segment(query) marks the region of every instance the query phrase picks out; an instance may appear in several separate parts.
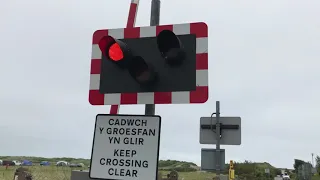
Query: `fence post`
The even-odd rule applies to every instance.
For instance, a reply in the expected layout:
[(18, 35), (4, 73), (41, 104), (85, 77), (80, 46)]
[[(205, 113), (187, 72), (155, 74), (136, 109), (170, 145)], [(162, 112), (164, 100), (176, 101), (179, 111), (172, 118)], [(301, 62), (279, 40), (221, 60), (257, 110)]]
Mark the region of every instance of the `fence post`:
[(17, 169), (16, 170), (14, 174), (14, 178), (12, 179), (17, 180), (31, 180), (33, 179), (31, 174), (32, 173), (28, 172), (28, 169), (21, 167), (20, 167)]

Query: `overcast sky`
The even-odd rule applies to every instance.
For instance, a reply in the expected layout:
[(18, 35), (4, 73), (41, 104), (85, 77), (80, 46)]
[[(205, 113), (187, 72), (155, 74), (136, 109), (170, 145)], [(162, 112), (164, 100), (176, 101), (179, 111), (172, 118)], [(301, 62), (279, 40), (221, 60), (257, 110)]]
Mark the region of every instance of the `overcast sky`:
[[(204, 21), (209, 25), (209, 72), (210, 98), (206, 104), (188, 105), (156, 105), (156, 114), (161, 115), (163, 119), (162, 126), (160, 159), (175, 159), (195, 162), (200, 165), (200, 154), (201, 148), (215, 147), (199, 145), (199, 119), (203, 116), (208, 116), (215, 111), (215, 100), (221, 101), (222, 116), (242, 116), (242, 146), (222, 146), (226, 151), (226, 160), (249, 160), (261, 162), (268, 162), (277, 167), (292, 167), (294, 157), (311, 162), (311, 153), (320, 154), (319, 138), (320, 134), (320, 93), (320, 49), (320, 0), (267, 0), (263, 1), (251, 0), (232, 1), (204, 0), (191, 1), (181, 0), (162, 0), (160, 24), (186, 23)], [(63, 156), (90, 158), (95, 117), (99, 113), (109, 113), (109, 106), (97, 107), (89, 105), (88, 96), (92, 33), (98, 29), (119, 28), (125, 26), (129, 7), (129, 0), (114, 1), (108, 0), (57, 0), (53, 1), (33, 0), (3, 0), (0, 7), (0, 81), (1, 85), (0, 102), (0, 156), (16, 155), (52, 157)], [(141, 0), (137, 17), (136, 26), (146, 26), (150, 23), (150, 0)], [(126, 114), (144, 114), (144, 106), (140, 106), (122, 106), (120, 112)]]

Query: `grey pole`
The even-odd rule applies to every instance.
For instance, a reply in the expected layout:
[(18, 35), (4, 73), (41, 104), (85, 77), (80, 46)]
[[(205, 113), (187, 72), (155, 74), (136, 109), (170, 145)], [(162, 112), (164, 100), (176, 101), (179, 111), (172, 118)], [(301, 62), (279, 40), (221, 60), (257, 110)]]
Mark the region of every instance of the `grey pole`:
[(151, 15), (150, 22), (150, 26), (155, 26), (159, 25), (160, 17), (160, 0), (152, 0), (151, 9)]
[[(155, 26), (159, 25), (160, 17), (160, 0), (152, 0), (151, 5), (151, 11), (150, 26)], [(153, 104), (146, 104), (145, 107), (145, 115), (154, 115), (155, 113), (155, 105)]]
[(220, 154), (221, 156), (220, 149), (220, 102), (218, 101), (216, 101), (216, 137), (217, 141), (216, 146), (216, 173), (219, 178), (220, 176), (221, 165), (220, 162)]

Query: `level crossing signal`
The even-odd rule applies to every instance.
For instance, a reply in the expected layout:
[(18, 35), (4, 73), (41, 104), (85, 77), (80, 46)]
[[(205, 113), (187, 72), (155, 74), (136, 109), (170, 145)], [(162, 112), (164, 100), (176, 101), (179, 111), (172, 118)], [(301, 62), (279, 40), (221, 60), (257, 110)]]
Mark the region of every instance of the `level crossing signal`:
[(160, 104), (203, 103), (207, 101), (208, 97), (208, 42), (207, 38), (208, 34), (208, 29), (206, 23), (191, 23), (187, 24), (181, 24), (118, 29), (98, 30), (93, 34), (93, 39), (90, 80), (89, 102), (93, 105), (124, 104)]

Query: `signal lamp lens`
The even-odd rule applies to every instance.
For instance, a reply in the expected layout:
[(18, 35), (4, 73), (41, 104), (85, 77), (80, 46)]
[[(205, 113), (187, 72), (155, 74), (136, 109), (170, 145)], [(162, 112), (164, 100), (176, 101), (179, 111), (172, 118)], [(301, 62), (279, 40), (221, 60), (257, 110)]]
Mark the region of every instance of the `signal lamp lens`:
[(130, 75), (139, 83), (143, 85), (150, 84), (156, 81), (156, 75), (152, 68), (146, 63), (142, 57), (138, 56), (137, 56), (133, 58), (133, 60), (130, 65), (128, 70), (129, 70)]
[(185, 58), (185, 53), (182, 47), (181, 43), (179, 39), (172, 31), (168, 30), (164, 30), (160, 32), (157, 37), (157, 42), (158, 48), (160, 52), (163, 57), (167, 62), (169, 64), (174, 66), (179, 65), (182, 63)]
[(165, 57), (164, 57), (168, 64), (173, 65), (171, 66), (176, 66), (180, 65), (183, 61), (185, 57), (185, 53), (182, 49), (178, 48), (173, 48), (171, 49), (167, 52)]
[(98, 44), (101, 51), (103, 55), (111, 60), (116, 62), (121, 60), (124, 58), (124, 54), (119, 43), (122, 43), (120, 42), (119, 42), (112, 37), (110, 36), (104, 36), (99, 42)]
[(123, 53), (123, 52), (119, 44), (117, 43), (112, 44), (109, 48), (108, 55), (110, 59), (114, 61), (118, 61), (122, 60), (124, 56)]

